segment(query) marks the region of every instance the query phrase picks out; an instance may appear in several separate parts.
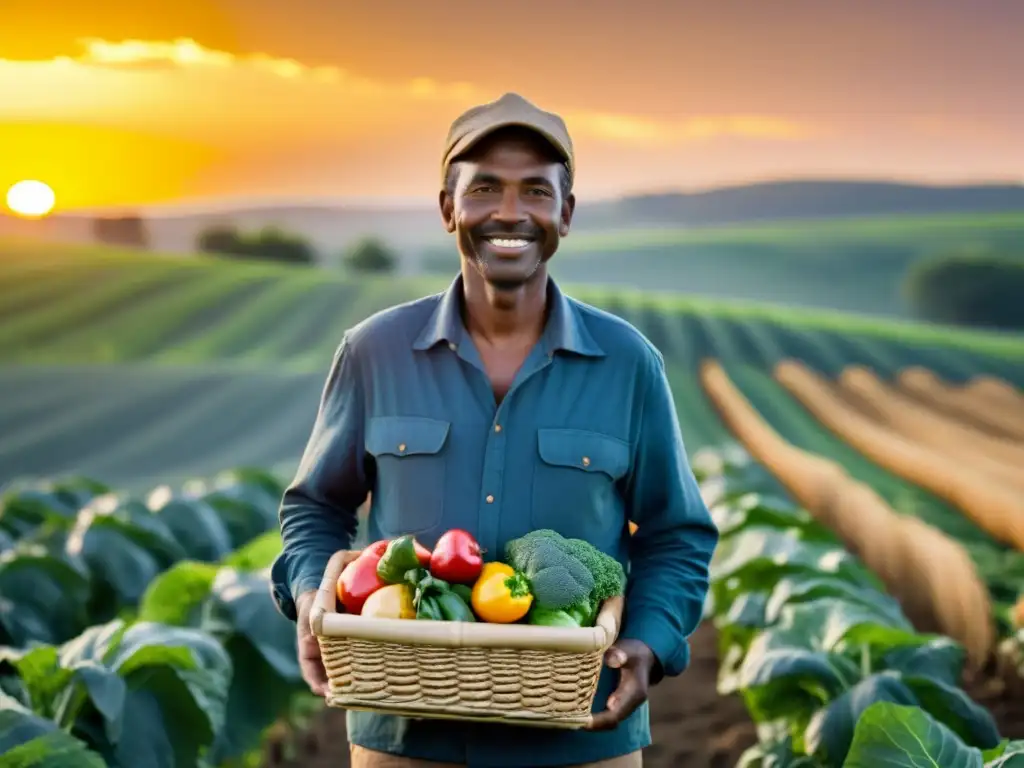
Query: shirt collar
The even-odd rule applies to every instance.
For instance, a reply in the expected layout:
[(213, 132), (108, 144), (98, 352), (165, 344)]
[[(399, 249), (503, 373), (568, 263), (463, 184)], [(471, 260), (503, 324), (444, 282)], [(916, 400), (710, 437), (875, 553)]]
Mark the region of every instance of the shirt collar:
[[(572, 302), (562, 292), (554, 280), (548, 277), (548, 299), (551, 304), (551, 312), (541, 339), (547, 353), (552, 354), (557, 350), (564, 350), (584, 356), (603, 357), (605, 353), (593, 338)], [(465, 338), (466, 332), (461, 316), (460, 305), (463, 289), (463, 277), (459, 273), (442, 296), (413, 345), (414, 349), (421, 350), (429, 349), (439, 343), (458, 344)]]

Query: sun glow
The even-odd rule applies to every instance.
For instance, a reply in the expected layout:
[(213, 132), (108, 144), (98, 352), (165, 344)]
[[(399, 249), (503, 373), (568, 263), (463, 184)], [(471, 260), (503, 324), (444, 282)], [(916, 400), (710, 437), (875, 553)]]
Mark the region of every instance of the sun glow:
[(27, 218), (37, 218), (44, 217), (52, 211), (55, 203), (55, 195), (52, 189), (45, 183), (34, 180), (23, 180), (11, 186), (7, 193), (6, 200), (8, 208), (17, 215)]

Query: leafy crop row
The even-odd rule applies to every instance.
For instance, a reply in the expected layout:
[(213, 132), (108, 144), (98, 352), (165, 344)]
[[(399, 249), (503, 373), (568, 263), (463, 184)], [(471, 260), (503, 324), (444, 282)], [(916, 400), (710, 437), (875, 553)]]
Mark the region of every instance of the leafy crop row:
[(722, 663), (719, 679), (720, 694), (739, 693), (758, 727), (759, 745), (748, 750), (739, 764), (745, 768), (787, 767), (792, 768), (867, 768), (880, 765), (1009, 766), (1024, 760), (1024, 741), (1010, 742), (1000, 737), (993, 718), (958, 686), (965, 659), (964, 648), (946, 636), (915, 632), (896, 601), (883, 591), (880, 581), (837, 542), (831, 533), (790, 500), (761, 492), (756, 465), (746, 464), (743, 453), (738, 457), (715, 455), (697, 471), (722, 536), (712, 567), (712, 585), (705, 613), (719, 628)]
[(121, 768), (238, 764), (259, 746), (265, 729), (288, 711), (301, 681), (296, 659), (294, 627), (276, 611), (271, 598), (266, 570), (279, 548), (275, 514), (282, 489), (274, 478), (257, 470), (224, 472), (211, 481), (195, 480), (177, 489), (162, 485), (139, 498), (81, 478), (12, 488), (0, 504), (0, 750), (8, 766), (117, 766)]

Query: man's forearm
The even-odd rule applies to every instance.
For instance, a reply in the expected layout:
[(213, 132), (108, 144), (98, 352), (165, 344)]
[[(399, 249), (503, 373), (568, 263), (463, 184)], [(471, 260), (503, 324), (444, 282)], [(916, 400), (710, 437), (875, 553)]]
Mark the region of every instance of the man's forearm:
[(688, 637), (700, 622), (709, 585), (709, 565), (718, 541), (718, 531), (701, 495), (686, 454), (674, 404), (661, 361), (657, 358), (648, 371), (648, 382), (642, 406), (633, 474), (628, 501), (628, 512), (639, 527), (631, 539), (629, 580), (622, 637), (643, 641), (653, 651), (665, 675), (678, 675), (689, 663)]
[(357, 530), (357, 509), (366, 499), (369, 489), (364, 467), (364, 408), (363, 385), (354, 351), (346, 338), (341, 344), (335, 356), (324, 388), (318, 413), (295, 478), (284, 494), (279, 513), (283, 548), (272, 569), (273, 591), (281, 612), (293, 620), (297, 617), (294, 602), (299, 594), (319, 587), (328, 561), (336, 551), (349, 548)]

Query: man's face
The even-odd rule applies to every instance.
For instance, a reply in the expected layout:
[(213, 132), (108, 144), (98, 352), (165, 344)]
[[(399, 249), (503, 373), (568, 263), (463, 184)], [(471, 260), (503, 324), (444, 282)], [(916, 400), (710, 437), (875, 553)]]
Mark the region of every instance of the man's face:
[(505, 131), (487, 138), (474, 148), (473, 152), (460, 160), (454, 190), (443, 190), (440, 197), (442, 216), (447, 230), (455, 234), (460, 253), (479, 273), (484, 280), (500, 290), (515, 290), (542, 274), (541, 268), (556, 252), (560, 239), (568, 234), (575, 202), (572, 194), (562, 198), (562, 168), (543, 138), (530, 133)]

